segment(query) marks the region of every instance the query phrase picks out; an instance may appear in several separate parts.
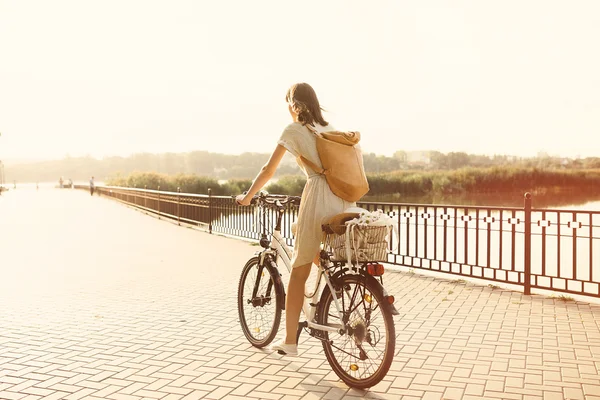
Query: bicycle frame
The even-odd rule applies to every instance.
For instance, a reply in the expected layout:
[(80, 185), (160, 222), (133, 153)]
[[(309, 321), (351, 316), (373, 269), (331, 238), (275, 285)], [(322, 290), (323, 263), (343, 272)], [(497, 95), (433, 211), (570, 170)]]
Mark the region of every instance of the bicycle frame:
[[(358, 255), (346, 261), (339, 243), (348, 237), (332, 236), (339, 232), (329, 226), (324, 226), (323, 248), (316, 254), (317, 270), (312, 272), (310, 282), (302, 288), (302, 302), (301, 311), (304, 316), (298, 325), (295, 335), (297, 344), (303, 329), (311, 336), (321, 341), (325, 355), (334, 372), (349, 386), (364, 389), (377, 384), (384, 378), (391, 366), (395, 352), (395, 328), (393, 316), (399, 314), (393, 305), (394, 297), (386, 294), (381, 276), (383, 272), (381, 264), (361, 259)], [(294, 273), (292, 266), (293, 250), (288, 244), (289, 239), (283, 237), (282, 230), (287, 231), (289, 226), (282, 225), (283, 220), (289, 223), (286, 212), (292, 216), (301, 201), (301, 197), (262, 194), (253, 198), (251, 202), (259, 213), (255, 218), (260, 231), (260, 245), (263, 249), (256, 252), (244, 266), (238, 287), (238, 312), (243, 333), (254, 347), (263, 348), (271, 343), (278, 334), (286, 295), (279, 262), (284, 264), (290, 274)], [(281, 355), (288, 353), (287, 348), (275, 347)], [(295, 298), (294, 304), (301, 301)], [(305, 276), (307, 270), (300, 273)]]
[[(320, 293), (319, 290), (321, 278), (324, 278), (326, 284), (329, 288), (332, 294), (334, 302), (340, 321), (343, 321), (343, 313), (335, 290), (327, 274), (319, 262), (317, 279), (313, 290), (308, 297), (305, 290), (304, 301), (302, 310), (307, 319), (307, 327), (317, 330), (333, 332), (338, 332), (345, 327), (341, 324), (323, 325), (317, 324), (314, 320), (316, 312), (316, 307), (317, 297)], [(266, 255), (270, 254), (275, 261), (279, 257), (291, 274), (291, 265), (292, 251), (289, 246), (285, 243), (285, 238), (281, 235), (280, 228), (281, 212), (279, 212), (277, 225), (273, 232), (270, 248), (264, 250), (259, 253), (259, 264), (263, 265)]]

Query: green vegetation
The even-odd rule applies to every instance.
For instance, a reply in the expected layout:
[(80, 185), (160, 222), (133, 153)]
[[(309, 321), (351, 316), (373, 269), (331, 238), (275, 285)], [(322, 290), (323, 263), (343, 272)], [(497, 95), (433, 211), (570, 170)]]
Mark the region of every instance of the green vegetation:
[(559, 300), (565, 302), (570, 302), (575, 301), (573, 297), (565, 295), (561, 295), (557, 297), (555, 297)]
[(289, 195), (294, 195), (298, 196), (302, 194), (302, 191), (306, 182), (306, 178), (303, 176), (285, 176), (280, 179), (276, 182), (270, 184), (265, 188), (269, 193), (273, 193)]
[(241, 193), (249, 188), (252, 182), (251, 180), (231, 180), (221, 184), (214, 178), (186, 174), (182, 174), (171, 176), (164, 174), (142, 172), (138, 172), (125, 176), (117, 176), (109, 179), (106, 183), (107, 185), (116, 186), (138, 188), (144, 188), (156, 190), (160, 187), (160, 191), (177, 191), (178, 188), (184, 193), (207, 194), (209, 187), (213, 195), (231, 195)]
[(385, 174), (369, 175), (369, 181), (372, 195), (387, 194), (424, 195), (433, 193), (444, 194), (483, 193), (508, 193), (543, 192), (547, 190), (573, 188), (596, 191), (600, 180), (600, 169), (588, 170), (545, 170), (529, 167), (503, 167), (481, 168), (468, 167), (456, 170), (424, 171), (420, 172), (400, 171)]
[(543, 195), (550, 192), (576, 190), (582, 192), (600, 194), (600, 169), (588, 170), (542, 170), (537, 168), (517, 167), (507, 167), (475, 168), (471, 167), (456, 170), (424, 171), (400, 171), (383, 174), (369, 174), (368, 178), (371, 189), (369, 196), (388, 196), (392, 195), (405, 197), (444, 196), (471, 194), (482, 194), (515, 193), (521, 196), (527, 191), (537, 195)]
[[(171, 175), (182, 174), (204, 176), (219, 179), (253, 179), (256, 173), (268, 160), (270, 154), (256, 153), (245, 153), (237, 155), (220, 154), (203, 151), (195, 151), (186, 153), (169, 153), (155, 154), (145, 153), (135, 154), (128, 157), (106, 157), (102, 159), (98, 159), (91, 157), (67, 157), (61, 160), (51, 160), (7, 165), (6, 170), (7, 181), (17, 180), (18, 182), (57, 181), (61, 175), (66, 179), (70, 178), (76, 181), (87, 181), (93, 175), (98, 182), (106, 181), (111, 177), (119, 175), (126, 176), (135, 172), (155, 172), (160, 174)], [(293, 157), (288, 154), (284, 158), (278, 169), (277, 176), (292, 175), (299, 175), (300, 171)]]
[[(373, 174), (368, 174), (368, 179), (370, 186), (369, 199), (376, 200), (376, 196), (396, 196), (404, 198), (434, 196), (472, 194), (516, 193), (521, 196), (526, 192), (541, 194), (558, 190), (570, 190), (575, 189), (580, 192), (595, 193), (600, 193), (600, 169), (588, 170), (544, 170), (528, 167), (505, 167), (477, 168), (469, 167), (455, 170), (421, 171), (398, 171), (389, 173)], [(304, 183), (304, 178), (290, 177), (277, 182), (273, 187), (272, 192), (290, 194), (300, 194)]]
[[(530, 192), (539, 197), (559, 191), (572, 191), (573, 195), (590, 194), (600, 194), (600, 169), (588, 170), (543, 170), (536, 168), (513, 167), (474, 168), (470, 167), (456, 170), (424, 171), (399, 171), (382, 174), (367, 174), (371, 189), (365, 200), (380, 200), (393, 201), (397, 197), (398, 201), (409, 202), (420, 199), (430, 203), (438, 203), (434, 198), (443, 199), (449, 196), (478, 194), (495, 196), (499, 194), (515, 194), (515, 198), (521, 205), (523, 193)], [(214, 195), (226, 195), (240, 193), (249, 188), (251, 184), (251, 179), (231, 180), (221, 183), (214, 178), (188, 174), (171, 175), (139, 172), (125, 176), (117, 176), (107, 180), (108, 185), (141, 188), (145, 187), (156, 189), (160, 184), (161, 190), (174, 191), (179, 187), (182, 192), (206, 194), (209, 187)], [(306, 181), (303, 176), (285, 176), (265, 188), (269, 193), (300, 195)]]
[[(213, 153), (205, 151), (194, 151), (185, 153), (164, 153), (160, 154), (140, 153), (125, 157), (107, 157), (100, 159), (89, 157), (66, 157), (61, 160), (52, 160), (6, 165), (6, 181), (30, 182), (57, 181), (60, 176), (76, 181), (87, 180), (93, 175), (98, 182), (106, 181), (110, 177), (119, 174), (126, 176), (134, 172), (154, 172), (170, 175), (183, 174), (204, 176), (219, 179), (253, 179), (260, 168), (265, 164), (269, 157), (268, 153), (245, 153), (236, 155)], [(427, 174), (433, 171), (450, 171), (463, 169), (488, 170), (496, 167), (500, 170), (508, 169), (548, 171), (557, 170), (583, 170), (600, 169), (600, 157), (576, 158), (552, 157), (545, 154), (527, 158), (504, 155), (475, 155), (462, 152), (452, 152), (445, 154), (435, 151), (398, 151), (392, 156), (387, 156), (365, 153), (364, 158), (365, 170), (374, 177), (379, 175), (404, 176), (398, 181), (393, 181), (402, 189), (401, 193), (416, 193), (413, 189), (420, 189), (423, 194), (440, 187), (447, 191), (452, 188), (453, 179), (432, 181)], [(277, 177), (302, 175), (293, 157), (288, 152), (276, 172)], [(373, 186), (378, 184), (377, 178), (373, 178)], [(433, 187), (427, 186), (434, 184), (439, 186)]]
[[(600, 198), (600, 157), (577, 159), (556, 157), (540, 154), (536, 157), (522, 158), (502, 155), (486, 156), (456, 152), (445, 154), (434, 151), (412, 152), (397, 151), (392, 157), (364, 153), (364, 163), (371, 189), (363, 201), (373, 201), (403, 203), (480, 205), (497, 206), (523, 206), (523, 193), (528, 192), (534, 194), (534, 207), (564, 206), (585, 203)], [(108, 157), (100, 160), (90, 157), (68, 157), (64, 159), (6, 166), (7, 181), (29, 182), (58, 181), (59, 177), (85, 182), (93, 175), (96, 181), (118, 186), (156, 189), (159, 185), (163, 191), (175, 191), (179, 186), (182, 192), (205, 194), (210, 186), (214, 195), (228, 195), (242, 192), (248, 189), (253, 178), (268, 159), (268, 153), (246, 153), (239, 155), (229, 155), (199, 151), (185, 153), (137, 154), (127, 157)], [(306, 181), (292, 156), (286, 154), (275, 175), (278, 180), (265, 189), (272, 193), (300, 195)]]

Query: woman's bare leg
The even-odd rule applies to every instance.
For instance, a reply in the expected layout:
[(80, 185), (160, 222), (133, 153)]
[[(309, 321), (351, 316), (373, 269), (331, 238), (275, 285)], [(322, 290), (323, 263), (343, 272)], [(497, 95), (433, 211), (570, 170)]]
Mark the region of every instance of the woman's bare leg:
[(297, 332), (300, 315), (304, 301), (305, 285), (311, 271), (312, 263), (301, 266), (292, 269), (289, 281), (286, 299), (286, 333), (285, 344), (296, 344)]

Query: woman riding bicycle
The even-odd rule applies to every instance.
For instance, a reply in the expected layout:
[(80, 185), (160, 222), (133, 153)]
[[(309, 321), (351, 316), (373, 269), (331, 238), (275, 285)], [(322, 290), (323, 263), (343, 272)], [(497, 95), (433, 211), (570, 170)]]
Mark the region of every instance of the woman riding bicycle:
[(246, 194), (237, 196), (236, 200), (241, 205), (249, 205), (253, 197), (273, 176), (286, 150), (295, 156), (300, 167), (308, 178), (303, 190), (297, 222), (292, 267), (286, 299), (286, 336), (272, 345), (270, 349), (290, 355), (297, 355), (296, 335), (304, 299), (305, 284), (310, 274), (313, 261), (318, 262), (322, 232), (321, 225), (328, 219), (356, 204), (343, 200), (332, 192), (324, 176), (317, 173), (300, 161), (301, 156), (322, 168), (316, 146), (316, 137), (307, 126), (310, 126), (319, 133), (335, 129), (323, 118), (320, 105), (314, 89), (308, 83), (298, 83), (289, 88), (285, 97), (293, 122), (285, 127), (269, 160), (260, 171)]

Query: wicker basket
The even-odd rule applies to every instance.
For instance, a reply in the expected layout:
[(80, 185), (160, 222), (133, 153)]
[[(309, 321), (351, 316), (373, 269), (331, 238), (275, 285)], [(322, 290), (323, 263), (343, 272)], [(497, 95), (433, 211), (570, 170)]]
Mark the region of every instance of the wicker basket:
[(387, 261), (388, 250), (391, 230), (392, 226), (356, 226), (351, 229), (344, 226), (335, 226), (323, 225), (324, 239), (324, 249), (332, 253), (334, 261), (347, 261), (347, 256), (346, 247), (348, 242), (347, 235), (351, 235), (349, 239), (351, 254), (351, 261), (356, 262)]

